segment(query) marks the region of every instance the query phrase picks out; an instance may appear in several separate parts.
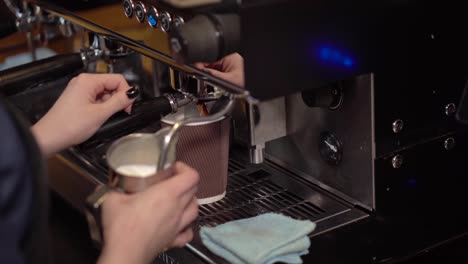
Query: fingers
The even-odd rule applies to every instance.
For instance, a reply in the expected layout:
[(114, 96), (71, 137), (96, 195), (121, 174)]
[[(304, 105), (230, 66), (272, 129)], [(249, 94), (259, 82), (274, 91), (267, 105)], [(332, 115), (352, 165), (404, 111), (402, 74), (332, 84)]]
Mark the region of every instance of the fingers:
[(205, 63), (197, 62), (196, 64), (195, 62), (193, 66), (198, 69), (200, 69), (200, 70), (205, 68), (208, 64), (209, 63)]
[(134, 105), (131, 104), (125, 108), (124, 111), (128, 113), (129, 114), (130, 114), (132, 110), (132, 106)]
[(173, 167), (174, 175), (176, 175), (171, 178), (176, 180), (175, 185), (171, 188), (175, 194), (179, 199), (179, 203), (183, 208), (187, 208), (187, 207), (195, 197), (198, 189), (199, 176), (197, 171), (192, 168), (181, 162), (177, 162)]
[(171, 169), (171, 176), (148, 188), (148, 192), (158, 192), (158, 193), (162, 190), (168, 190), (173, 197), (178, 200), (179, 205), (184, 209), (197, 192), (199, 177), (197, 172), (193, 169), (181, 162), (176, 162)]
[(172, 169), (173, 175), (167, 179), (164, 180), (152, 186), (147, 190), (150, 196), (155, 193), (159, 193), (164, 189), (168, 194), (168, 199), (172, 199), (175, 204), (179, 209), (181, 213), (184, 211), (193, 199), (198, 189), (198, 184), (199, 178), (198, 174), (195, 170), (180, 162), (176, 162)]
[(132, 104), (134, 100), (135, 99), (130, 99), (125, 92), (126, 91), (120, 91), (109, 97), (104, 102), (99, 105), (100, 109), (105, 116), (110, 116), (115, 113), (122, 110), (130, 110)]
[(234, 71), (230, 72), (223, 72), (216, 70), (207, 68), (207, 69), (204, 70), (214, 76), (219, 78), (233, 83), (238, 85), (242, 87), (244, 87), (245, 83), (244, 82), (243, 72), (242, 71), (238, 72)]
[(76, 83), (83, 83), (83, 85), (89, 85), (93, 87), (93, 94), (95, 98), (101, 93), (105, 91), (125, 91), (129, 89), (129, 85), (125, 79), (121, 74), (89, 74), (85, 73), (80, 75), (73, 81)]
[(230, 64), (238, 66), (243, 66), (243, 61), (244, 63), (243, 57), (238, 53), (234, 53), (225, 57), (224, 60)]
[(174, 181), (174, 192), (183, 194), (187, 192), (192, 189), (197, 187), (199, 180), (199, 176), (197, 171), (182, 162), (176, 162), (173, 167), (173, 172), (176, 177), (171, 177), (168, 181)]
[(188, 227), (191, 223), (195, 221), (195, 220), (198, 216), (198, 202), (197, 200), (194, 196), (189, 204), (185, 209), (182, 215), (179, 225), (179, 230), (182, 230)]
[(110, 191), (106, 194), (106, 198), (104, 201), (103, 206), (107, 208), (107, 207), (112, 208), (118, 208), (120, 204), (122, 204), (127, 197), (125, 194), (115, 191)]
[(178, 161), (174, 164), (173, 169), (174, 174), (182, 174), (188, 172), (196, 172), (193, 168), (187, 165), (186, 163)]
[(108, 93), (106, 93), (102, 95), (101, 98), (99, 98), (98, 102), (102, 102), (101, 103), (106, 101), (112, 97), (112, 94)]
[(204, 69), (204, 70), (212, 75), (221, 79), (227, 80), (230, 81), (230, 75), (227, 73), (219, 71), (214, 69), (209, 69), (208, 68)]
[(171, 247), (179, 247), (179, 248), (183, 247), (193, 239), (193, 232), (192, 228), (188, 228), (176, 236), (178, 237), (173, 241)]

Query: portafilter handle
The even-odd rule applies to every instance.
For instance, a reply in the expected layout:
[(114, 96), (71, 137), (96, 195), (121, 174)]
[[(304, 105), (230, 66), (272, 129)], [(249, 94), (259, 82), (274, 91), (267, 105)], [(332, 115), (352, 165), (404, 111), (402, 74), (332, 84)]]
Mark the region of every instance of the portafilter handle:
[(92, 145), (97, 142), (100, 142), (107, 139), (112, 138), (124, 132), (134, 128), (143, 127), (158, 120), (163, 116), (165, 116), (171, 113), (175, 113), (179, 108), (191, 102), (191, 99), (182, 94), (168, 94), (134, 103), (130, 115), (122, 111), (116, 114), (103, 124), (93, 136), (87, 141), (86, 145)]

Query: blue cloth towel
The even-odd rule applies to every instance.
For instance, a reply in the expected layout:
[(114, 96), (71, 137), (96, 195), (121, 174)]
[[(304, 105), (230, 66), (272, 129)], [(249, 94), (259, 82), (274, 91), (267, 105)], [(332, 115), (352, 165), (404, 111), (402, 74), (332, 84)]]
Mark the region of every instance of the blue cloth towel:
[(233, 221), (213, 227), (201, 227), (200, 234), (203, 243), (209, 250), (233, 264), (270, 264), (280, 262), (294, 264), (298, 264), (302, 263), (301, 256), (308, 253), (310, 242), (308, 235), (315, 229), (316, 224), (308, 220), (296, 220), (281, 214), (271, 213), (266, 213), (255, 217)]

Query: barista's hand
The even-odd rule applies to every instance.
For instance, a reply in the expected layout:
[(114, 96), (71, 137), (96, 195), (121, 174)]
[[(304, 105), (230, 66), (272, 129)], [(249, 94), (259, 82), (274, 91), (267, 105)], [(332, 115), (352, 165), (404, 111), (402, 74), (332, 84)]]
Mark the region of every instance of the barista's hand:
[(234, 53), (227, 56), (216, 62), (212, 63), (196, 63), (194, 67), (204, 70), (217, 77), (228, 81), (238, 85), (244, 87), (245, 83), (244, 78), (244, 63), (243, 59), (241, 55), (237, 53)]
[(33, 126), (32, 130), (40, 146), (42, 151), (46, 156), (76, 144), (83, 142), (94, 134), (97, 130), (110, 116), (119, 111), (124, 109), (129, 112), (133, 100), (128, 98), (126, 91), (130, 88), (123, 76), (116, 74), (82, 74), (71, 80), (61, 95), (46, 115)]
[(174, 175), (169, 178), (150, 187), (145, 191), (131, 195), (115, 192), (108, 194), (102, 208), (102, 222), (104, 233), (104, 248), (97, 264), (105, 264), (109, 263), (116, 264), (124, 263), (141, 264), (148, 264), (161, 252), (172, 247), (182, 247), (194, 238), (190, 225), (196, 218), (198, 214), (198, 203), (194, 196), (196, 192), (199, 178), (197, 172), (181, 162), (177, 162), (174, 167)]

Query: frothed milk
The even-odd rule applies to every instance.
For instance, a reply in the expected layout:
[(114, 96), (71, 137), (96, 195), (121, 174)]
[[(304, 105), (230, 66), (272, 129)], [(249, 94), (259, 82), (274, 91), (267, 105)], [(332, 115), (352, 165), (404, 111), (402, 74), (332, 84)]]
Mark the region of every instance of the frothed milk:
[(129, 176), (138, 177), (145, 177), (150, 176), (156, 174), (156, 166), (150, 165), (122, 165), (116, 169), (116, 172), (120, 174)]

